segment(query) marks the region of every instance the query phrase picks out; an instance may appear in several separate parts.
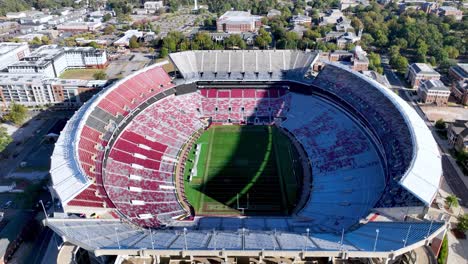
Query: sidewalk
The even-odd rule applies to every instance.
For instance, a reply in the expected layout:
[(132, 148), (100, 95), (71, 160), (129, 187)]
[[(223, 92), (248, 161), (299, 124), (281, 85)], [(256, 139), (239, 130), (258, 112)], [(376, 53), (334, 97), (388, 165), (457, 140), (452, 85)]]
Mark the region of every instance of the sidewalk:
[(449, 251), (447, 262), (447, 263), (452, 264), (467, 264), (468, 262), (468, 240), (457, 240), (449, 230), (447, 234), (448, 239)]

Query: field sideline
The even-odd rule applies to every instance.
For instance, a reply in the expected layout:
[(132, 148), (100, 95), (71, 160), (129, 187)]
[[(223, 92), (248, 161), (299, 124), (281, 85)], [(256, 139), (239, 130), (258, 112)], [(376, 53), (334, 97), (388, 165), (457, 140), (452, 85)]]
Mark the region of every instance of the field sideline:
[[(241, 215), (243, 210), (245, 215), (288, 215), (294, 207), (297, 199), (299, 185), (302, 180), (302, 167), (298, 161), (298, 153), (287, 136), (274, 126), (213, 126), (202, 134), (190, 151), (184, 177), (185, 194), (198, 215)], [(195, 145), (199, 154), (196, 155)]]

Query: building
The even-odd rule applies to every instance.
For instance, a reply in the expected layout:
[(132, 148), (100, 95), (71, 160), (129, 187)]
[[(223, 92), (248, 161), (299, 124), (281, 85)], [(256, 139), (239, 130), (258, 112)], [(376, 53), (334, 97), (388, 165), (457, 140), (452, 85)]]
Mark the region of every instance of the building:
[(57, 26), (57, 30), (65, 32), (94, 32), (98, 30), (102, 27), (102, 23), (100, 22), (67, 22)]
[(351, 51), (341, 50), (337, 50), (329, 52), (321, 52), (319, 55), (319, 60), (313, 64), (313, 70), (317, 72), (322, 70), (326, 62), (338, 62), (348, 67), (353, 70), (362, 72), (368, 70), (369, 61), (367, 57), (367, 53), (359, 46), (357, 46)]
[(462, 20), (463, 16), (463, 11), (458, 9), (458, 8), (451, 6), (441, 6), (440, 8), (439, 6), (438, 12), (439, 16), (452, 16), (457, 20), (459, 21)]
[(147, 13), (152, 14), (159, 10), (160, 9), (164, 7), (164, 5), (163, 1), (148, 1), (144, 3), (144, 9), (145, 9)]
[(450, 90), (439, 80), (427, 80), (420, 83), (418, 90), (418, 94), (422, 102), (428, 104), (435, 104), (438, 106), (442, 106), (447, 105), (448, 100), (450, 95)]
[[(244, 32), (239, 34), (241, 38), (245, 41), (247, 45), (253, 45), (254, 43), (255, 38), (257, 34), (256, 34), (252, 32)], [(231, 34), (223, 32), (217, 32), (213, 33), (208, 33), (213, 40), (218, 42), (222, 41), (230, 36)]]
[(13, 102), (28, 106), (35, 106), (48, 104), (52, 104), (66, 108), (80, 106), (84, 102), (89, 99), (92, 94), (105, 85), (107, 81), (89, 80), (68, 80), (53, 78), (48, 78), (41, 74), (28, 74), (0, 73), (0, 99), (3, 107), (6, 107)]
[(261, 24), (261, 16), (257, 16), (253, 15), (249, 12), (243, 11), (228, 11), (218, 18), (216, 23), (218, 32), (237, 33), (245, 32), (252, 31), (250, 32), (256, 31), (260, 28)]
[(468, 120), (455, 120), (454, 122), (449, 124), (448, 129), (448, 134), (447, 132), (448, 140), (449, 144), (454, 147), (457, 151), (466, 150), (464, 151), (468, 150)]
[(310, 26), (312, 22), (312, 18), (308, 16), (300, 15), (296, 15), (291, 18), (291, 22), (295, 25), (303, 25)]
[(369, 62), (368, 58), (367, 57), (367, 53), (358, 45), (352, 50), (354, 57), (353, 55), (352, 62), (352, 68), (353, 70), (362, 72), (368, 70)]
[(19, 19), (24, 18), (28, 16), (32, 16), (44, 14), (43, 12), (31, 10), (32, 11), (26, 11), (14, 12), (10, 12), (6, 13), (6, 17), (9, 19)]
[(458, 63), (457, 65), (450, 67), (449, 72), (449, 76), (453, 78), (456, 81), (464, 81), (468, 80), (468, 63)]
[(53, 18), (53, 16), (48, 14), (43, 14), (36, 14), (20, 18), (19, 20), (20, 24), (31, 25), (45, 24), (46, 23)]
[(4, 22), (0, 22), (0, 36), (3, 35), (13, 34), (19, 30), (19, 26), (17, 22), (14, 22), (6, 21)]
[(117, 40), (113, 43), (114, 46), (127, 47), (129, 46), (129, 42), (132, 37), (141, 38), (144, 36), (144, 32), (136, 30), (127, 30), (121, 38)]
[(342, 11), (338, 9), (332, 9), (327, 11), (324, 13), (320, 13), (319, 24), (320, 25), (334, 25), (344, 19), (344, 15)]
[(344, 10), (351, 7), (351, 8), (360, 5), (367, 6), (369, 5), (369, 1), (367, 0), (341, 0), (340, 3), (340, 10)]
[(458, 101), (460, 103), (464, 105), (468, 105), (468, 80), (459, 80), (461, 81), (456, 81), (452, 82), (451, 89), (451, 91), (453, 95)]
[(269, 10), (267, 14), (267, 18), (272, 18), (277, 16), (281, 16), (282, 13), (280, 13), (282, 12), (276, 9), (272, 9), (270, 10)]
[(80, 47), (72, 48), (58, 47), (55, 45), (49, 45), (41, 47), (22, 59), (22, 60), (7, 66), (9, 73), (32, 74), (41, 74), (49, 78), (54, 78), (59, 77), (61, 73), (70, 68), (105, 68), (108, 64), (106, 51), (95, 49), (91, 47)]
[(0, 44), (0, 72), (4, 69), (9, 65), (15, 63), (19, 61), (30, 54), (30, 50), (28, 44), (23, 42), (24, 43), (3, 42), (1, 43)]
[(406, 78), (410, 84), (412, 88), (418, 88), (422, 80), (439, 80), (441, 76), (440, 74), (433, 69), (430, 65), (423, 63), (413, 63), (408, 66), (408, 70), (406, 74)]

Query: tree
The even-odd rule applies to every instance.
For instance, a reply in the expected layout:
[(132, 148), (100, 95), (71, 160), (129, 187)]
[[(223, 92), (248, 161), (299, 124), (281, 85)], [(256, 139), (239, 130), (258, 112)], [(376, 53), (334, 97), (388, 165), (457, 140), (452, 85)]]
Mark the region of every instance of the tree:
[(129, 41), (129, 48), (131, 49), (135, 49), (140, 47), (139, 43), (138, 42), (138, 38), (136, 36), (132, 36)]
[(103, 80), (107, 79), (107, 73), (106, 75), (105, 71), (101, 70), (99, 71), (98, 71), (93, 74), (93, 78), (97, 80)]
[(160, 56), (162, 58), (164, 58), (168, 56), (169, 52), (169, 50), (167, 48), (163, 47), (162, 49), (161, 47)]
[(38, 37), (34, 37), (33, 40), (32, 40), (28, 43), (31, 45), (35, 45), (39, 46), (37, 45), (42, 45), (42, 42), (40, 38)]
[(116, 29), (114, 25), (107, 25), (104, 29), (103, 31), (105, 35), (110, 35), (114, 33)]
[(246, 44), (244, 40), (242, 39), (240, 35), (236, 34), (233, 34), (224, 40), (224, 43), (228, 49), (238, 48), (243, 49), (247, 48), (246, 47)]
[(0, 127), (0, 152), (2, 152), (13, 140), (11, 136), (7, 133), (7, 130), (4, 126)]
[(454, 195), (452, 194), (448, 196), (445, 199), (445, 201), (449, 208), (450, 209), (451, 209), (453, 205), (453, 207), (458, 207), (459, 205), (458, 198)]
[(50, 45), (52, 43), (49, 37), (45, 35), (43, 37), (42, 35), (41, 41), (43, 45)]
[(459, 215), (458, 220), (457, 229), (460, 231), (466, 233), (464, 232), (468, 231), (468, 214), (465, 214), (460, 216)]
[(406, 72), (408, 64), (408, 60), (404, 57), (398, 53), (391, 56), (390, 61), (391, 66), (396, 69), (399, 73), (403, 73), (402, 74)]
[(89, 46), (97, 49), (100, 48), (99, 43), (98, 45), (95, 41), (91, 41), (88, 45)]
[(369, 57), (369, 67), (370, 69), (375, 71), (381, 74), (383, 73), (383, 68), (381, 65), (381, 59), (379, 54), (372, 52), (371, 52), (368, 57)]
[(270, 33), (268, 33), (265, 29), (261, 28), (258, 33), (257, 37), (255, 39), (255, 45), (260, 48), (267, 48), (270, 44), (272, 40)]
[(10, 110), (8, 114), (4, 115), (4, 120), (11, 122), (17, 125), (21, 125), (25, 120), (27, 117), (27, 115), (28, 111), (26, 107), (22, 105), (14, 103), (12, 103), (11, 107), (10, 105)]
[(438, 119), (435, 123), (435, 128), (441, 130), (445, 129), (446, 128), (446, 124), (444, 120), (442, 119)]
[(102, 22), (107, 22), (112, 19), (112, 15), (109, 13), (108, 13), (104, 15), (102, 20), (104, 21)]
[(438, 258), (438, 264), (446, 264), (447, 259), (448, 255), (448, 240), (446, 235), (443, 240), (442, 244)]

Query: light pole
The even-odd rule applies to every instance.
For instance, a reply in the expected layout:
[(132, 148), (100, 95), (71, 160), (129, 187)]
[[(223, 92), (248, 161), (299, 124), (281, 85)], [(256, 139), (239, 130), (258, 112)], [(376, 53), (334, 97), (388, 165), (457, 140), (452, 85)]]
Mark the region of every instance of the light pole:
[(408, 229), (408, 231), (405, 239), (404, 240), (404, 246), (405, 248), (409, 237), (409, 236), (411, 228), (411, 224)]
[(118, 234), (117, 230), (118, 232), (118, 227), (116, 227), (114, 228), (117, 240), (119, 250), (120, 249), (121, 249), (119, 238)]
[(308, 244), (307, 246), (307, 244), (309, 236), (310, 230), (309, 228), (306, 229), (307, 235), (305, 242), (305, 251), (307, 251)]
[(152, 230), (150, 228), (150, 236), (152, 248), (154, 251), (154, 242), (152, 234)]
[(188, 250), (187, 241), (186, 233), (187, 229), (188, 228), (184, 228), (183, 230), (184, 238), (185, 246), (185, 250)]
[(373, 250), (375, 253), (376, 250), (378, 237), (379, 235), (379, 229), (376, 229), (376, 236)]
[(48, 219), (48, 215), (42, 200), (39, 200), (39, 201), (41, 204), (45, 215), (46, 219)]

